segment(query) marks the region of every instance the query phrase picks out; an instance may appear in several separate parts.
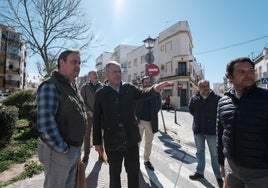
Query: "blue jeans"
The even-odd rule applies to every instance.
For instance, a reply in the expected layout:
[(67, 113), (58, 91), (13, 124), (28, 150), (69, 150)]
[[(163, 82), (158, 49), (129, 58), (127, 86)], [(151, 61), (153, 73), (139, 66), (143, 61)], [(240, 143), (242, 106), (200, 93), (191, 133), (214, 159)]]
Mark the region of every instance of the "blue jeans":
[(204, 175), (204, 171), (206, 162), (205, 155), (205, 140), (206, 140), (209, 150), (211, 159), (211, 163), (215, 177), (217, 178), (221, 178), (220, 167), (218, 162), (218, 158), (216, 144), (216, 135), (210, 135), (194, 134), (194, 138), (197, 151), (196, 154), (197, 163), (196, 172), (199, 174)]

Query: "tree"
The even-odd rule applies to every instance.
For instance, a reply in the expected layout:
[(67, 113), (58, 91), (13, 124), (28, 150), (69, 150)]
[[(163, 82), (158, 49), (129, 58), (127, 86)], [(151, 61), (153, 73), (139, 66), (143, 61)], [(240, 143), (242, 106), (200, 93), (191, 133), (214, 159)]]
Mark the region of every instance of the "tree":
[[(37, 66), (39, 73), (42, 77), (50, 76), (57, 64), (57, 57), (62, 50), (68, 48), (77, 48), (82, 51), (85, 50), (89, 51), (88, 49), (92, 44), (97, 42), (91, 30), (91, 25), (89, 21), (85, 19), (86, 17), (81, 8), (81, 0), (7, 0), (3, 2), (1, 7), (0, 5), (0, 17), (7, 25), (14, 28), (21, 33), (25, 41), (31, 49), (31, 55), (39, 55), (43, 62), (37, 62)], [(89, 54), (87, 58), (83, 57), (88, 60)]]

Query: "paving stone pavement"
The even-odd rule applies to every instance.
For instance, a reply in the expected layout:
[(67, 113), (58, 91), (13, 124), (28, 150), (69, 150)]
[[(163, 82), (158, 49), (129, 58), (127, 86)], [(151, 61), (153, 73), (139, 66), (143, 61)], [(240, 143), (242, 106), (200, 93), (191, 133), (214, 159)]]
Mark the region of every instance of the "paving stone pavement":
[[(98, 159), (98, 154), (93, 148), (91, 149), (90, 158), (86, 168), (86, 176), (87, 188), (108, 188), (109, 186), (109, 166), (103, 162), (99, 160)], [(44, 175), (42, 172), (41, 174), (33, 176), (32, 178), (28, 178), (24, 180), (16, 182), (8, 186), (5, 187), (8, 188), (39, 188), (43, 187)], [(156, 187), (141, 171), (140, 182), (140, 188), (143, 188)], [(124, 166), (122, 167), (121, 180), (122, 188), (127, 188), (127, 175), (125, 171)]]

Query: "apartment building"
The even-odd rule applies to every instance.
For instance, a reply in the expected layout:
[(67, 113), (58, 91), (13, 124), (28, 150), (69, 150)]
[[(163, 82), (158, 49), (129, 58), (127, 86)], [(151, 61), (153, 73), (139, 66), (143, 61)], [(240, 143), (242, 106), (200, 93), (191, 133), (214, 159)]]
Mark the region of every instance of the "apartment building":
[(255, 64), (255, 71), (256, 81), (259, 87), (268, 89), (268, 49), (266, 46), (261, 53), (255, 58), (254, 57), (253, 61)]
[[(162, 93), (163, 100), (166, 95), (170, 95), (172, 106), (177, 109), (182, 109), (187, 107), (190, 98), (197, 90), (197, 82), (204, 77), (204, 72), (202, 69), (201, 64), (197, 63), (196, 58), (192, 55), (193, 43), (189, 26), (187, 21), (180, 21), (161, 32), (159, 34), (155, 39), (155, 45), (150, 51), (153, 55), (153, 63), (159, 67), (160, 73), (156, 76), (152, 77), (155, 83), (162, 81), (170, 81), (174, 83), (174, 86), (166, 87)], [(146, 55), (148, 52), (144, 45), (138, 46), (119, 45), (111, 55), (111, 59), (116, 60), (122, 65), (123, 77), (123, 81), (131, 82), (138, 85), (142, 77), (148, 74), (146, 67), (148, 66), (146, 59)], [(96, 60), (96, 66), (99, 73), (103, 67), (99, 66), (101, 61), (102, 66), (103, 61), (99, 59)], [(127, 48), (127, 50), (122, 50), (122, 48)]]
[(105, 79), (104, 70), (105, 65), (110, 61), (112, 60), (116, 61), (121, 64), (122, 70), (122, 80), (126, 81), (127, 77), (127, 70), (128, 72), (126, 65), (127, 67), (127, 54), (131, 51), (137, 48), (139, 46), (125, 45), (121, 44), (116, 47), (115, 47), (113, 52), (104, 52), (97, 57), (95, 61), (96, 62), (95, 67), (96, 67), (99, 79), (102, 81)]
[(26, 83), (26, 64), (28, 60), (27, 50), (25, 43), (21, 38), (21, 34), (14, 29), (6, 26), (0, 23), (0, 37), (1, 35), (0, 42), (0, 88), (1, 92), (6, 93), (10, 93), (15, 91), (24, 87)]

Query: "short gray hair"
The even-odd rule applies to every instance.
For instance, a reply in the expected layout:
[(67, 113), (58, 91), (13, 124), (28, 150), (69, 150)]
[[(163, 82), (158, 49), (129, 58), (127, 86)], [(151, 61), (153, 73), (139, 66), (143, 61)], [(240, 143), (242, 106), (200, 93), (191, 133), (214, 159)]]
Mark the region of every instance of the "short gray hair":
[(199, 88), (201, 84), (205, 83), (209, 83), (210, 85), (210, 82), (208, 80), (202, 79), (198, 82), (198, 86)]
[(116, 61), (110, 61), (106, 64), (105, 69), (105, 71), (106, 73), (111, 65), (119, 66), (121, 70), (121, 64)]

